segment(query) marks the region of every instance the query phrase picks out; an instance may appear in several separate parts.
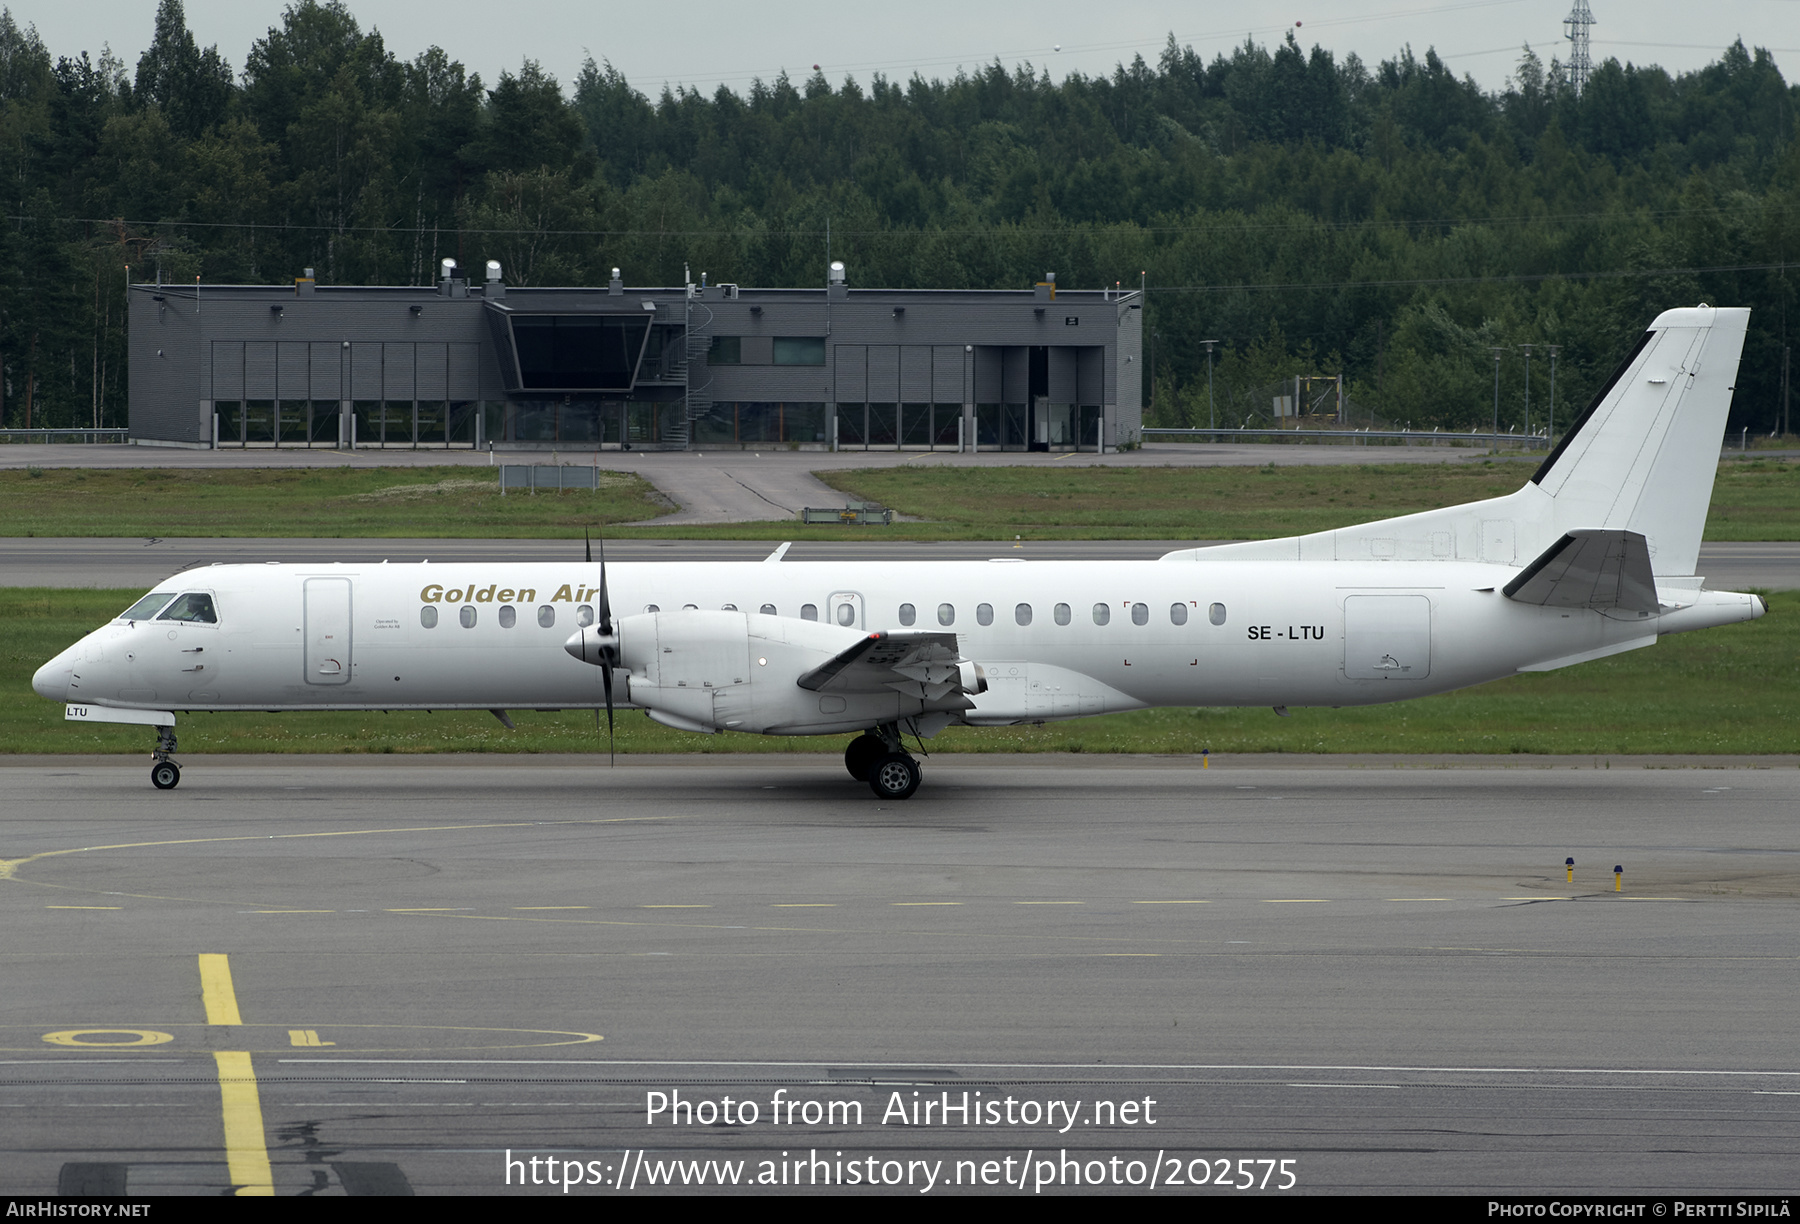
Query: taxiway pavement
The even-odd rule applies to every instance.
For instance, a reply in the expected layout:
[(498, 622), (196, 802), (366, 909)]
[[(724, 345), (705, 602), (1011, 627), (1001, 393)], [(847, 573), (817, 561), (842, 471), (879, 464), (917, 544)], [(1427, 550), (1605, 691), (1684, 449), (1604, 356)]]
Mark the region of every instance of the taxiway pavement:
[[(752, 1177), (816, 1155), (827, 1178), (859, 1163), (916, 1196), (933, 1161), (941, 1194), (1007, 1169), (1013, 1186), (1162, 1174), (1160, 1189), (1217, 1194), (1219, 1161), (1290, 1161), (1297, 1192), (1786, 1192), (1800, 1135), (1800, 1024), (1793, 1005), (1800, 890), (1800, 773), (1789, 759), (1702, 769), (1645, 759), (1436, 769), (1067, 757), (933, 759), (911, 802), (880, 804), (829, 757), (696, 756), (605, 765), (558, 759), (190, 758), (179, 791), (151, 792), (142, 760), (46, 758), (0, 762), (0, 1081), (0, 1192), (37, 1195), (72, 1187), (208, 1191), (263, 1173), (275, 1193), (507, 1193), (507, 1157), (575, 1163), (588, 1194), (647, 1177)], [(684, 1122), (648, 1111), (677, 1092), (689, 1103), (738, 1101), (738, 1121)], [(1012, 1103), (1013, 1122), (894, 1112), (964, 1102)], [(781, 1100), (839, 1112), (772, 1121)]]

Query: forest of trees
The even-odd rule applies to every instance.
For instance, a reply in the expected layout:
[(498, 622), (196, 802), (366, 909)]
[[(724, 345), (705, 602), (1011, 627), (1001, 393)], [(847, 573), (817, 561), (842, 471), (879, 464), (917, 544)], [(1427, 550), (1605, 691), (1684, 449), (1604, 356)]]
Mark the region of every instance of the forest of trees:
[(55, 52), (6, 12), (0, 16), (0, 417), (6, 427), (124, 423), (124, 282), (284, 283), (311, 266), (322, 284), (428, 284), (446, 254), (468, 268), (495, 257), (512, 285), (597, 284), (618, 264), (631, 284), (680, 284), (684, 266), (751, 286), (819, 285), (831, 250), (860, 286), (1025, 288), (1051, 270), (1064, 288), (1146, 284), (1153, 424), (1206, 422), (1205, 338), (1221, 341), (1214, 372), (1222, 424), (1268, 406), (1261, 389), (1293, 374), (1344, 374), (1357, 403), (1392, 421), (1457, 429), (1490, 420), (1495, 348), (1502, 349), (1502, 423), (1524, 427), (1524, 345), (1532, 345), (1531, 426), (1541, 430), (1550, 377), (1542, 346), (1558, 344), (1558, 425), (1564, 425), (1658, 310), (1702, 301), (1755, 307), (1732, 422), (1764, 434), (1781, 426), (1783, 360), (1800, 256), (1799, 99), (1766, 52), (1735, 44), (1691, 75), (1605, 61), (1578, 95), (1559, 66), (1524, 52), (1503, 91), (1489, 92), (1410, 47), (1374, 66), (1315, 47), (1248, 43), (1209, 62), (1171, 39), (1154, 64), (1140, 58), (1096, 78), (991, 65), (946, 79), (757, 81), (745, 93), (667, 88), (651, 99), (608, 64), (591, 60), (567, 87), (529, 61), (488, 84), (434, 47), (404, 58), (339, 1), (297, 0), (238, 65), (195, 41), (178, 0), (161, 0), (150, 47), (133, 67), (105, 54)]

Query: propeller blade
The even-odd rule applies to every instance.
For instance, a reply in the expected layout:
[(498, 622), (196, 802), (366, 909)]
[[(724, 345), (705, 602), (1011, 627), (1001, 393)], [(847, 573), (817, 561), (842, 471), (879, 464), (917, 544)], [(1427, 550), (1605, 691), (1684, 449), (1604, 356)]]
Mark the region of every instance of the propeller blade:
[(598, 607), (599, 617), (599, 626), (601, 633), (608, 635), (613, 633), (612, 616), (604, 555), (604, 538), (600, 542)]
[(606, 703), (609, 744), (609, 768), (616, 764), (613, 685), (612, 668), (610, 658), (602, 669), (603, 685)]
[[(616, 646), (602, 650), (602, 673), (607, 712), (609, 747), (609, 767), (616, 765), (616, 744), (614, 719), (613, 668), (617, 655)], [(611, 637), (614, 633), (604, 558), (604, 540), (602, 536), (599, 562), (598, 619), (597, 627), (602, 637)], [(589, 562), (593, 560), (590, 541)], [(584, 539), (588, 539), (588, 533), (584, 527)]]

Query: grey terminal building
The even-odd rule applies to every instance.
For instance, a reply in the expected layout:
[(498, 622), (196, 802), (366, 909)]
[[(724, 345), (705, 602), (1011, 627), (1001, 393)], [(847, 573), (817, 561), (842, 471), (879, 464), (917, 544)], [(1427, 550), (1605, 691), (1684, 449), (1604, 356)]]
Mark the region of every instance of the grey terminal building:
[(1017, 291), (852, 289), (840, 263), (818, 289), (758, 289), (729, 283), (629, 289), (616, 270), (605, 288), (510, 288), (495, 262), (477, 282), (447, 262), (435, 287), (321, 286), (308, 274), (289, 286), (137, 284), (130, 291), (130, 435), (138, 444), (198, 447), (493, 447), (497, 449), (696, 448), (1107, 450), (1137, 441), (1142, 419), (1141, 293), (1058, 289), (1053, 278)]

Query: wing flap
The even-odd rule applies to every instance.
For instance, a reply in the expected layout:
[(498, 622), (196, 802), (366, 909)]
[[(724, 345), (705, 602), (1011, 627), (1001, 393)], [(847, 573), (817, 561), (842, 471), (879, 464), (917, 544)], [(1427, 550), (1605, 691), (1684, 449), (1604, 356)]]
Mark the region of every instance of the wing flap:
[(934, 700), (961, 687), (956, 634), (932, 632), (902, 633), (878, 632), (869, 634), (817, 668), (800, 676), (795, 683), (805, 690), (838, 693), (863, 693), (893, 691)]

